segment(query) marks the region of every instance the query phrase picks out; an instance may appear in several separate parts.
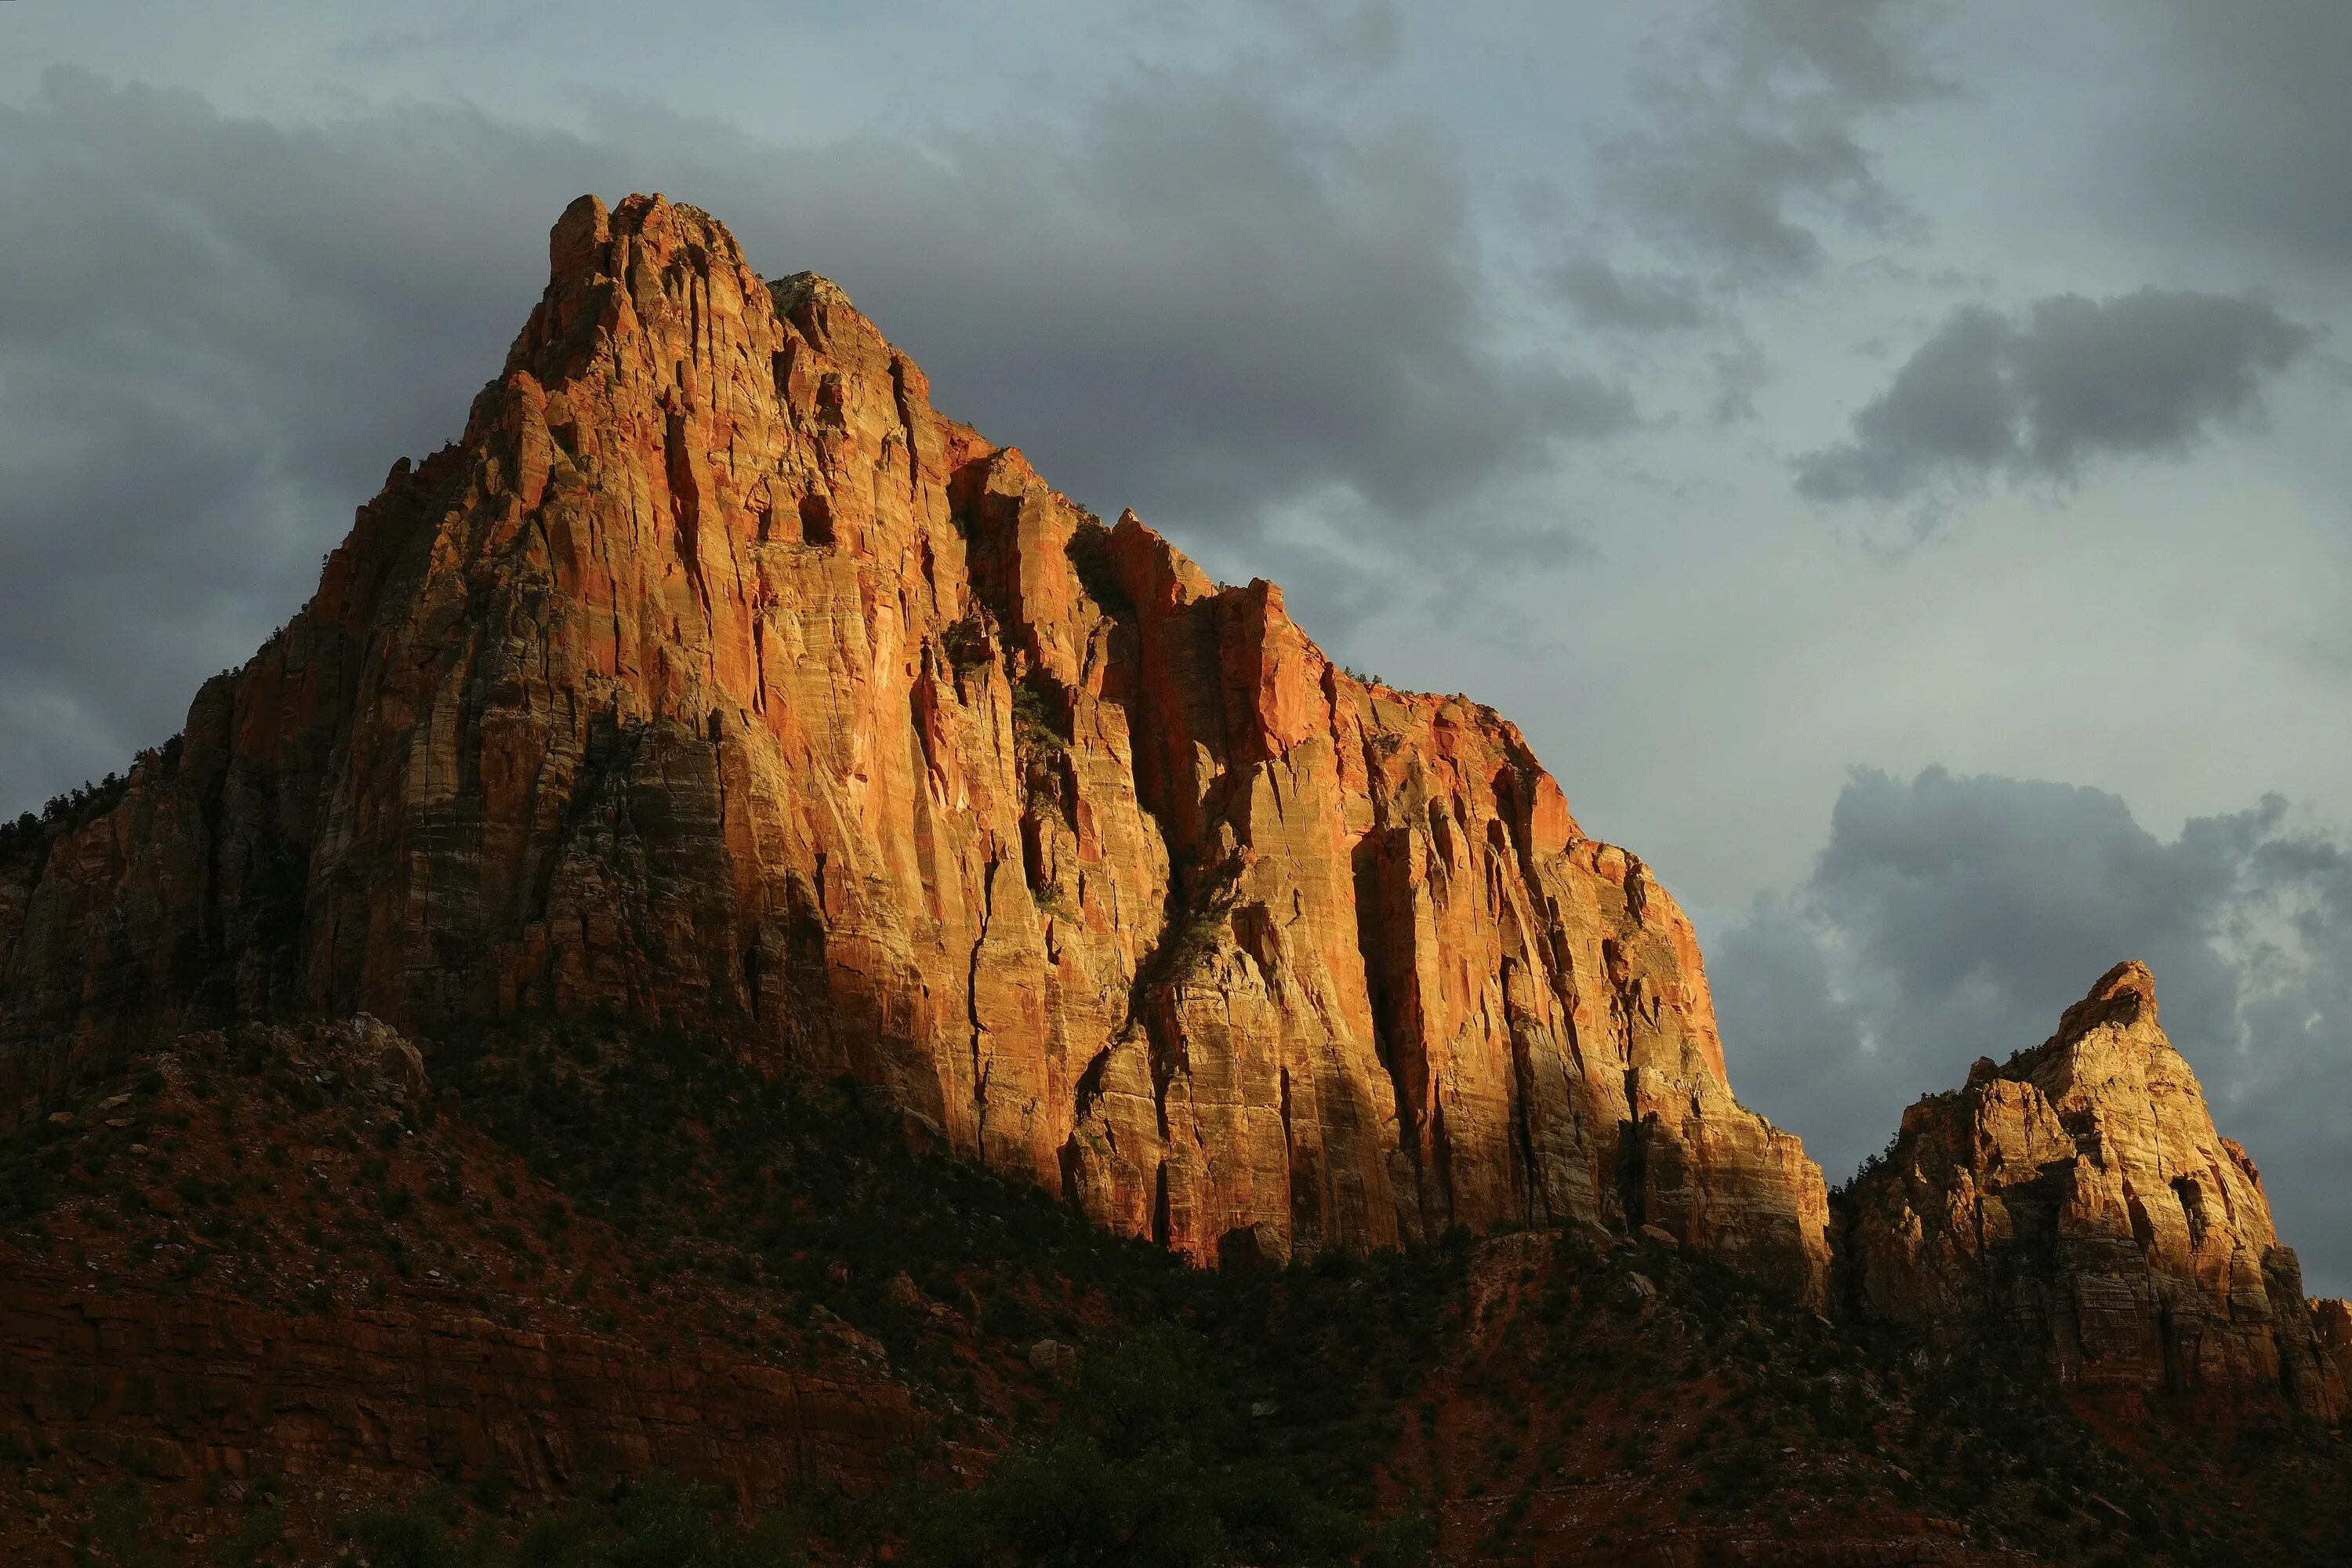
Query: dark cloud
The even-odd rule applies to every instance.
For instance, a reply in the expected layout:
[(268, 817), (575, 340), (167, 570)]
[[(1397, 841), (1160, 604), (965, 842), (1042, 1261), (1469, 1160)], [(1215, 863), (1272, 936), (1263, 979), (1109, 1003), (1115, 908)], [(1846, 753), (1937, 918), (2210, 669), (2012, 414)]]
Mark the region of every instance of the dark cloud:
[(1731, 31), (1732, 51), (1747, 78), (1762, 80), (1793, 78), (1799, 88), (1826, 94), (1854, 113), (1914, 103), (1949, 93), (1954, 85), (1927, 63), (1927, 37), (1942, 7), (1927, 0), (1740, 0)]
[(2131, 192), (2149, 226), (2176, 235), (2191, 232), (2231, 247), (2256, 246), (2332, 270), (2352, 265), (2352, 94), (2346, 91), (2343, 62), (2352, 58), (2352, 9), (2334, 0), (2265, 0), (2254, 5), (2217, 6), (2196, 0), (2167, 0), (2150, 15), (2139, 6), (2122, 8), (2131, 26), (2161, 51), (2157, 68), (2144, 73), (2136, 115), (2111, 138), (2100, 195)]
[(2147, 289), (2100, 303), (2072, 294), (2037, 302), (2029, 326), (2015, 342), (2013, 358), (2030, 463), (2039, 471), (2065, 477), (2092, 454), (2179, 455), (2210, 425), (2228, 425), (2259, 413), (2262, 380), (2290, 364), (2314, 340), (2311, 330), (2283, 319), (2271, 304), (2251, 299)]
[(1728, 285), (1754, 284), (1813, 272), (1826, 256), (1817, 227), (1827, 220), (1881, 235), (1916, 229), (1916, 215), (1883, 181), (1862, 132), (1873, 118), (1949, 89), (1925, 60), (1925, 38), (1936, 8), (1902, 0), (1722, 0), (1691, 47), (1656, 63), (1638, 85), (1644, 114), (1639, 124), (1601, 136), (1596, 145), (1596, 179), (1603, 205), (1643, 242)]
[(1910, 1100), (1960, 1083), (1977, 1056), (2002, 1057), (2046, 1038), (2062, 1011), (2115, 961), (2137, 957), (2155, 970), (2166, 1030), (2201, 1077), (2221, 1131), (2244, 1142), (2262, 1167), (2285, 1237), (2301, 1250), (2315, 1287), (2352, 1288), (2352, 1194), (2341, 1183), (2352, 1140), (2352, 853), (2334, 836), (2297, 826), (2276, 798), (2234, 815), (2192, 820), (2168, 843), (2146, 831), (2118, 797), (2086, 787), (1927, 770), (1908, 782), (1858, 771), (1837, 801), (1828, 840), (1806, 882), (1791, 894), (1764, 900), (1715, 946), (1711, 965), (1729, 1054), (1743, 1096), (1801, 1134), (1835, 1182), (1891, 1137)]
[(1106, 510), (1127, 503), (1188, 535), (1246, 536), (1284, 507), (1327, 509), (1370, 543), (1397, 543), (1440, 510), (1470, 523), (1473, 497), (1489, 484), (1545, 466), (1563, 440), (1622, 427), (1633, 415), (1623, 395), (1591, 377), (1496, 348), (1461, 176), (1442, 137), (1416, 122), (1350, 127), (1301, 121), (1230, 83), (1145, 77), (1068, 136), (1027, 130), (961, 140), (929, 155), (890, 143), (859, 143), (825, 168), (780, 174), (751, 155), (709, 171), (712, 210), (748, 215), (733, 221), (756, 256), (784, 255), (833, 275), (930, 372), (940, 402), (1026, 447), (1058, 485)]
[(580, 184), (589, 163), (563, 141), (498, 130), (463, 113), (394, 114), (362, 126), (289, 132), (221, 117), (193, 94), (113, 86), (59, 71), (32, 104), (0, 111), (0, 797), (9, 814), (82, 778), (103, 773), (175, 730), (200, 679), (243, 658), (307, 596), (323, 552), (397, 456), (430, 448), (458, 429), (473, 389), (494, 370), (543, 272), (543, 241), (509, 205), (518, 167), (542, 189)]
[(1884, 240), (1920, 238), (1925, 220), (1883, 179), (1868, 135), (1893, 112), (1954, 89), (1928, 62), (1928, 36), (1941, 8), (1937, 0), (1707, 0), (1688, 31), (1649, 45), (1646, 65), (1633, 74), (1632, 116), (1591, 138), (1590, 202), (1565, 258), (1537, 272), (1538, 285), (1590, 329), (1630, 337), (1709, 331), (1722, 345), (1706, 351), (1717, 383), (1706, 414), (1717, 426), (1753, 416), (1755, 391), (1770, 377), (1763, 350), (1742, 319), (1742, 298), (1822, 272), (1833, 230)]
[[(1460, 174), (1443, 139), (1420, 124), (1303, 120), (1232, 79), (1145, 74), (1066, 120), (973, 134), (778, 148), (718, 124), (607, 104), (581, 135), (536, 132), (457, 108), (415, 108), (294, 127), (224, 115), (194, 94), (121, 86), (60, 69), (26, 102), (0, 109), (0, 805), (20, 809), (170, 733), (200, 677), (240, 658), (307, 595), (318, 561), (393, 461), (453, 437), (541, 285), (546, 224), (581, 190), (660, 189), (719, 213), (766, 271), (825, 270), (930, 370), (940, 405), (1026, 448), (1057, 484), (1106, 510), (1131, 503), (1182, 538), (1245, 540), (1289, 510), (1325, 512), (1354, 540), (1307, 598), (1440, 514), (1476, 538), (1482, 492), (1546, 467), (1562, 442), (1628, 422), (1626, 399), (1597, 380), (1497, 349)], [(1347, 26), (1367, 62), (1382, 47), (1380, 11), (1302, 6), (1301, 26)]]
[(1817, 499), (1893, 498), (1909, 494), (1945, 474), (1978, 476), (2013, 462), (2019, 450), (2017, 398), (2008, 380), (2008, 356), (2016, 333), (2009, 322), (1981, 307), (1962, 307), (1897, 372), (1889, 386), (1854, 416), (1853, 441), (1799, 459), (1798, 488)]
[(1796, 464), (1799, 490), (1821, 500), (1898, 500), (1940, 485), (1969, 485), (1999, 472), (2015, 479), (2073, 479), (2094, 457), (2181, 456), (2211, 428), (2248, 425), (2262, 414), (2263, 383), (2298, 358), (2315, 336), (2259, 299), (2145, 289), (2104, 301), (2066, 294), (2037, 301), (2020, 321), (1978, 306), (1961, 306), (1900, 368), (1887, 387), (1854, 416), (1851, 441), (1803, 456)]
[(1694, 279), (1660, 269), (1622, 270), (1596, 254), (1576, 256), (1545, 272), (1544, 282), (1588, 324), (1598, 328), (1645, 332), (1696, 328), (1706, 318), (1701, 291)]
[(1344, 76), (1375, 74), (1391, 69), (1399, 59), (1402, 43), (1402, 18), (1394, 0), (1266, 0), (1264, 12), (1284, 30), (1297, 51), (1324, 71), (1337, 70)]
[(1757, 416), (1755, 395), (1770, 379), (1770, 372), (1757, 343), (1743, 337), (1729, 348), (1710, 352), (1709, 358), (1716, 378), (1716, 395), (1711, 403), (1710, 415), (1717, 424), (1727, 424)]

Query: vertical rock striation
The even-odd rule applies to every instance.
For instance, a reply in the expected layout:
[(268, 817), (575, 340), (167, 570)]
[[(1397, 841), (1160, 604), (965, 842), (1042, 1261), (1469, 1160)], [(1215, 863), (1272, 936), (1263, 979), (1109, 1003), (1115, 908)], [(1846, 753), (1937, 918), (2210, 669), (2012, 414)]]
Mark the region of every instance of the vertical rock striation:
[(2000, 1066), (1979, 1059), (1961, 1090), (1931, 1096), (1908, 1109), (1892, 1151), (1842, 1195), (1842, 1236), (1850, 1291), (1864, 1314), (1906, 1322), (1948, 1342), (1985, 1332), (2039, 1351), (2062, 1385), (2134, 1411), (2159, 1394), (2210, 1410), (2275, 1404), (2332, 1420), (2347, 1411), (2347, 1322), (2341, 1303), (2306, 1302), (2295, 1254), (2278, 1241), (2257, 1170), (2240, 1145), (2217, 1134), (2196, 1078), (2160, 1028), (2152, 977), (2143, 965), (2120, 963), (2064, 1015), (2055, 1037)]
[[(2352, 1303), (2341, 1299), (2318, 1299), (2310, 1303), (2318, 1354), (2326, 1369), (2332, 1369), (2332, 1374), (2352, 1395)], [(2352, 1414), (2352, 1398), (2348, 1398), (2345, 1409)], [(2330, 1374), (2324, 1369), (2322, 1378)]]
[(659, 197), (575, 202), (552, 231), (549, 288), (456, 446), (394, 472), (329, 562), (315, 598), (242, 669), (205, 684), (178, 744), (141, 762), (120, 802), (0, 863), (0, 1097), (19, 1115), (88, 1055), (174, 1024), (240, 1014), (368, 1011), (425, 1036), (457, 1020), (545, 1012), (724, 1032), (754, 1054), (886, 1085), (912, 1123), (961, 1153), (1063, 1191), (1090, 1216), (1202, 1258), (1379, 1247), (1448, 1227), (1549, 1219), (1654, 1225), (1818, 1303), (1826, 1299), (1826, 1194), (1798, 1143), (1734, 1101), (1691, 927), (1638, 858), (1586, 838), (1517, 731), (1483, 706), (1369, 685), (1332, 664), (1293, 624), (1275, 586), (1220, 587), (1130, 515), (1108, 527), (1047, 487), (1023, 458), (932, 410), (924, 374), (822, 278), (761, 281), (715, 220)]

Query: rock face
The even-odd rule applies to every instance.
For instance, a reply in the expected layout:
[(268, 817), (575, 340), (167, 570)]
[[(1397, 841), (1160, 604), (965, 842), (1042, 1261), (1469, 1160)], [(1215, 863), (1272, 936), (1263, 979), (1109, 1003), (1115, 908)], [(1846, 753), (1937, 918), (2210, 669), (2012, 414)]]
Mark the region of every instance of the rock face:
[(913, 1124), (960, 1152), (1064, 1192), (1090, 1216), (1203, 1258), (1380, 1247), (1445, 1228), (1548, 1218), (1655, 1226), (1818, 1302), (1826, 1299), (1826, 1194), (1797, 1142), (1733, 1100), (1692, 928), (1637, 857), (1586, 837), (1516, 728), (1473, 702), (1370, 686), (1331, 663), (1290, 620), (1276, 586), (1220, 587), (1129, 514), (1108, 528), (1045, 485), (1021, 456), (932, 411), (924, 375), (822, 278), (761, 281), (722, 226), (693, 208), (635, 196), (613, 210), (583, 197), (553, 229), (549, 288), (457, 445), (393, 474), (328, 563), (316, 597), (245, 668), (205, 685), (179, 744), (141, 762), (120, 802), (0, 868), (0, 1102), (22, 1115), (79, 1058), (163, 1027), (238, 1014), (366, 1011), (425, 1037), (457, 1019), (535, 1012), (722, 1031), (754, 1053), (887, 1086)]
[(2196, 1077), (2160, 1028), (2152, 977), (2141, 964), (2119, 964), (2064, 1016), (2053, 1038), (2000, 1065), (1979, 1059), (1963, 1088), (1912, 1105), (1888, 1158), (1864, 1173), (1840, 1200), (1848, 1289), (1864, 1314), (1907, 1322), (1949, 1342), (1989, 1332), (1998, 1343), (2036, 1347), (2062, 1385), (2134, 1411), (2159, 1394), (2213, 1410), (2276, 1404), (2328, 1419), (2347, 1411), (2343, 1304), (2306, 1302), (2295, 1253), (2279, 1243), (2256, 1168), (2240, 1145), (2217, 1134)]
[(2315, 1333), (2320, 1356), (2348, 1393), (2352, 1394), (2352, 1303), (2339, 1299), (2315, 1300), (2311, 1304)]

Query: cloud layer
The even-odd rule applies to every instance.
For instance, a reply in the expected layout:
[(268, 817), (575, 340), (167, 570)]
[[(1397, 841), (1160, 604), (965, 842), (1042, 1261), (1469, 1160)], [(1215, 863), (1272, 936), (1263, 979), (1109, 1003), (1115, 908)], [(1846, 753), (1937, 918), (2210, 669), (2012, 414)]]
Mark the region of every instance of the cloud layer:
[(436, 446), (458, 427), (473, 387), (497, 369), (503, 344), (536, 291), (539, 240), (512, 222), (504, 179), (516, 163), (583, 164), (559, 140), (524, 137), (457, 112), (388, 116), (366, 127), (290, 132), (217, 116), (197, 97), (57, 73), (37, 103), (0, 111), (0, 268), (12, 282), (0, 300), (0, 803), (10, 816), (50, 791), (110, 770), (175, 730), (199, 679), (245, 655), (308, 595), (319, 561), (396, 457)]
[(2257, 299), (2149, 288), (2100, 301), (2071, 294), (2042, 299), (2015, 320), (1977, 305), (1958, 308), (1853, 418), (1851, 440), (1799, 458), (1797, 488), (1816, 500), (1895, 502), (1939, 486), (1969, 486), (1994, 475), (2071, 482), (2095, 458), (2179, 457), (2213, 429), (2244, 426), (2260, 418), (2264, 384), (2305, 353), (2315, 334)]
[(1643, 243), (1719, 287), (1735, 288), (1784, 280), (1820, 271), (1828, 256), (1819, 230), (1827, 222), (1884, 236), (1916, 224), (1916, 213), (1884, 181), (1863, 129), (1876, 117), (1949, 90), (1924, 59), (1923, 36), (1933, 7), (1908, 0), (1747, 0), (1709, 6), (1694, 37), (1651, 67), (1636, 86), (1643, 115), (1596, 141), (1595, 185), (1601, 207)]
[(539, 288), (545, 224), (578, 192), (659, 188), (719, 213), (771, 273), (813, 267), (833, 276), (930, 371), (940, 405), (1029, 450), (1055, 482), (1105, 510), (1129, 504), (1195, 541), (1245, 536), (1300, 510), (1330, 520), (1358, 548), (1299, 590), (1339, 595), (1347, 576), (1439, 514), (1497, 558), (1544, 542), (1478, 499), (1546, 468), (1563, 443), (1622, 426), (1633, 416), (1623, 395), (1589, 374), (1501, 349), (1446, 142), (1406, 122), (1305, 121), (1236, 79), (1147, 75), (1061, 125), (1033, 121), (917, 143), (882, 137), (785, 148), (656, 110), (608, 107), (588, 134), (533, 131), (462, 109), (422, 107), (292, 127), (222, 114), (202, 98), (56, 70), (24, 106), (0, 106), (0, 805), (12, 814), (169, 734), (200, 677), (236, 660), (308, 595), (317, 561), (393, 461), (453, 436)]
[(1894, 1134), (1905, 1104), (1958, 1083), (1977, 1056), (2002, 1057), (2047, 1038), (2061, 1012), (2116, 961), (2140, 958), (2155, 971), (2165, 1027), (2202, 1079), (2221, 1131), (2244, 1142), (2263, 1165), (2285, 1239), (2301, 1249), (2315, 1287), (2352, 1288), (2352, 1196), (2342, 1182), (2352, 1142), (2352, 853), (2334, 836), (2295, 824), (2276, 798), (2236, 814), (2192, 820), (2169, 842), (2147, 832), (2118, 796), (2078, 786), (1930, 769), (1906, 781), (1858, 771), (1841, 795), (1811, 878), (1792, 893), (1765, 900), (1715, 944), (1710, 968), (1742, 1096), (1801, 1132), (1834, 1183)]
[[(2130, 130), (2109, 142), (2103, 174), (2137, 205), (2142, 222), (2172, 237), (2195, 236), (2232, 247), (2259, 248), (2336, 277), (2352, 264), (2352, 94), (2345, 90), (2342, 63), (2352, 57), (2352, 9), (2331, 0), (2267, 0), (2257, 5), (2217, 6), (2196, 0), (2162, 0), (2150, 32), (2160, 55)], [(2126, 12), (2136, 28), (2151, 18), (2136, 5)]]

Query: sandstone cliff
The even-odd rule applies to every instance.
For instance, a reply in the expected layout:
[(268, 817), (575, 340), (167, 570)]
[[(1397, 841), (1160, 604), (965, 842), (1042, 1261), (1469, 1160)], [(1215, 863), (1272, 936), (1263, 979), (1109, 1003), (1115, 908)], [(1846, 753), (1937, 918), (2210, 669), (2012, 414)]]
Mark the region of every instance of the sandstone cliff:
[[(2340, 1299), (2320, 1299), (2310, 1303), (2318, 1354), (2325, 1366), (2347, 1392), (2347, 1411), (2352, 1411), (2352, 1303)], [(2322, 1379), (2332, 1374), (2323, 1369)]]
[(913, 1124), (958, 1152), (1063, 1191), (1090, 1216), (1200, 1258), (1381, 1246), (1446, 1227), (1550, 1218), (1655, 1226), (1818, 1302), (1826, 1299), (1826, 1194), (1797, 1142), (1733, 1100), (1691, 927), (1638, 858), (1587, 838), (1516, 728), (1473, 702), (1366, 686), (1307, 640), (1269, 584), (1222, 588), (1130, 516), (1108, 528), (1045, 485), (1021, 457), (932, 411), (923, 374), (822, 278), (761, 282), (716, 221), (656, 196), (580, 200), (553, 229), (549, 288), (456, 446), (394, 472), (329, 562), (315, 598), (243, 668), (205, 685), (179, 745), (142, 760), (118, 803), (0, 865), (0, 1104), (21, 1116), (86, 1059), (173, 1026), (236, 1016), (367, 1011), (425, 1036), (472, 1016), (593, 1015), (724, 1033), (751, 1051), (887, 1086)]
[(2162, 1394), (2207, 1410), (2275, 1403), (2328, 1419), (2347, 1409), (2343, 1304), (2306, 1302), (2295, 1253), (2279, 1243), (2256, 1168), (2240, 1145), (2217, 1134), (2196, 1078), (2160, 1028), (2152, 977), (2143, 965), (2120, 963), (2064, 1016), (2053, 1038), (2000, 1066), (1980, 1058), (1962, 1089), (1929, 1097), (1909, 1108), (1892, 1152), (1842, 1195), (1843, 1238), (1853, 1299), (1866, 1315), (1906, 1321), (1949, 1343), (1983, 1332), (2044, 1355), (2060, 1384), (2130, 1410)]

